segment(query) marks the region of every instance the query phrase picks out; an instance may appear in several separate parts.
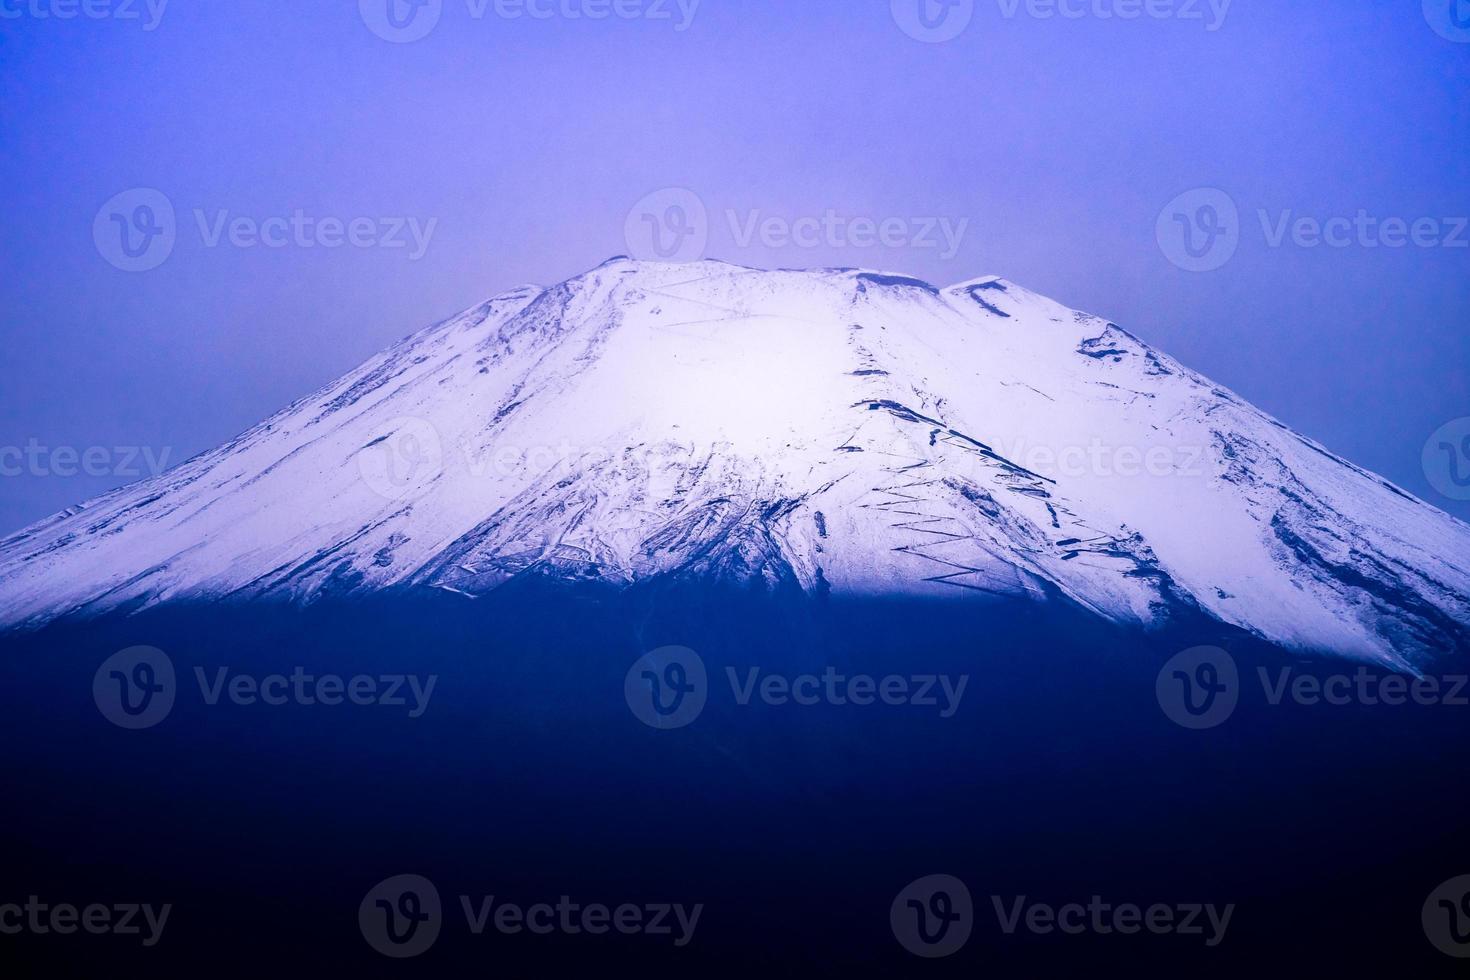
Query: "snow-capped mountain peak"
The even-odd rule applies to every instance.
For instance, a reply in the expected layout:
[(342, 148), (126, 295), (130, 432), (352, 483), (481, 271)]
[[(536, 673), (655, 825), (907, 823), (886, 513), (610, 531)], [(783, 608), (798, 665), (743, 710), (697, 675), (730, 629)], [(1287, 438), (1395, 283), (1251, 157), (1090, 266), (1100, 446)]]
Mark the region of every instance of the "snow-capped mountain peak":
[(858, 270), (760, 271), (714, 262), (668, 265), (617, 259), (553, 288), (518, 287), (414, 335), (221, 447), (160, 476), (71, 509), (0, 541), (0, 625), (35, 627), (61, 616), (131, 610), (180, 599), (317, 598), (399, 588), (441, 589), (478, 597), (520, 575), (629, 585), (669, 576), (745, 582), (811, 596), (918, 595), (964, 600), (990, 593), (1076, 603), (1109, 620), (1151, 626), (1188, 607), (1292, 649), (1375, 659), (1412, 669), (1470, 644), (1470, 527), (1328, 452), (1107, 321), (1071, 310), (996, 276), (941, 288), (900, 274)]

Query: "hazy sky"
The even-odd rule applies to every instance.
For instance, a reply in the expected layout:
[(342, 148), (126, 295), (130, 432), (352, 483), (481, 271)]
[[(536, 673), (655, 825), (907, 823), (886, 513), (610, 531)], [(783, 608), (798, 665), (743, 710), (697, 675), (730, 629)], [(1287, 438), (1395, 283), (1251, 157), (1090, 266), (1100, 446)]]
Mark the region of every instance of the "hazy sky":
[[(868, 266), (908, 273), (943, 284), (992, 273), (1116, 321), (1336, 451), (1465, 518), (1470, 505), (1443, 497), (1426, 477), (1420, 453), (1433, 432), (1470, 408), (1470, 42), (1470, 4), (1459, 0), (1234, 0), (1062, 0), (1070, 16), (1040, 17), (1054, 5), (994, 0), (919, 10), (911, 0), (610, 0), (428, 0), (424, 8), (389, 0), (160, 2), (84, 0), (0, 0), (0, 204), (1, 466), (0, 531), (13, 529), (148, 470), (217, 445), (411, 331), (518, 283), (556, 283), (628, 248), (624, 226), (638, 201), (667, 187), (692, 190), (708, 216), (708, 255), (758, 267)], [(802, 225), (802, 245), (748, 230), (769, 217)], [(856, 218), (888, 223), (888, 244), (869, 245)], [(1304, 216), (1330, 226), (1332, 245), (1291, 224)], [(3, 452), (29, 446), (40, 467)]]

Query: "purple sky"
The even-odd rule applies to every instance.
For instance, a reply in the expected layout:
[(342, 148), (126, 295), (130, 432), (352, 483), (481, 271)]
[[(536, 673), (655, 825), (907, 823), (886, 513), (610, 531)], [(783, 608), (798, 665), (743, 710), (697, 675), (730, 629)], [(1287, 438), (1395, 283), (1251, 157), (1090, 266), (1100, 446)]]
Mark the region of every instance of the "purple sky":
[[(0, 0), (0, 58), (8, 85), (0, 107), (2, 385), (0, 389), (0, 469), (0, 531), (6, 531), (219, 443), (340, 374), (401, 336), (515, 284), (557, 282), (629, 249), (623, 229), (636, 202), (665, 187), (690, 188), (708, 213), (708, 255), (752, 266), (876, 266), (944, 284), (993, 273), (1117, 322), (1338, 452), (1464, 518), (1470, 506), (1437, 493), (1420, 461), (1431, 432), (1470, 413), (1470, 229), (1457, 227), (1470, 210), (1470, 42), (1470, 3), (1454, 0), (1301, 4), (1284, 0), (1207, 0), (1151, 0), (1168, 17), (1102, 17), (1144, 7), (1142, 0), (1068, 0), (1080, 17), (1038, 17), (1010, 0), (977, 0), (967, 29), (946, 43), (925, 43), (906, 1), (791, 0), (701, 0), (636, 0), (534, 0), (551, 17), (498, 17), (494, 0), (442, 0), (434, 28), (418, 41), (390, 44), (383, 0), (296, 2), (172, 3), (87, 0), (94, 11), (141, 15), (61, 18), (68, 0)], [(1211, 272), (1178, 268), (1181, 244), (1167, 240), (1174, 212), (1210, 225), (1198, 195), (1160, 215), (1178, 194), (1217, 187), (1239, 211), (1226, 230), (1235, 255)], [(175, 211), (173, 249), (156, 269), (129, 273), (111, 212), (149, 224), (135, 193), (101, 214), (106, 202), (137, 187), (156, 189)], [(752, 218), (819, 219), (828, 214), (890, 223), (890, 244), (868, 246), (850, 225), (807, 246), (742, 235)], [(929, 222), (965, 231), (951, 250), (909, 240)], [(1291, 227), (1302, 216), (1335, 224), (1336, 247)], [(405, 247), (325, 245), (346, 236)], [(3, 451), (32, 446), (40, 469)], [(1393, 248), (1395, 222), (1420, 239)]]

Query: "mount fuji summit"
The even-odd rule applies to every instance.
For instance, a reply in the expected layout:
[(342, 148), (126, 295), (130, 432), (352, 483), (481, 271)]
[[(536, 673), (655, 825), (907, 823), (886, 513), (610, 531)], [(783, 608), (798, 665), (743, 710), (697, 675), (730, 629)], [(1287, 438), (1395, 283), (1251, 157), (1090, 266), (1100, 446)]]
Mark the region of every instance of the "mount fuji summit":
[(440, 590), (473, 600), (523, 578), (628, 589), (659, 582), (707, 582), (810, 599), (885, 596), (965, 602), (1000, 596), (1070, 604), (1117, 624), (1158, 629), (1180, 614), (1203, 615), (1300, 654), (1336, 654), (1415, 672), (1470, 649), (1470, 527), (1340, 458), (1105, 320), (1072, 310), (996, 277), (940, 288), (905, 276), (853, 270), (759, 271), (711, 261), (678, 266), (617, 259), (553, 288), (516, 288), (418, 333), (224, 445), (163, 474), (67, 510), (0, 541), (0, 628), (23, 629), (182, 602), (282, 601), (298, 604), (402, 590)]

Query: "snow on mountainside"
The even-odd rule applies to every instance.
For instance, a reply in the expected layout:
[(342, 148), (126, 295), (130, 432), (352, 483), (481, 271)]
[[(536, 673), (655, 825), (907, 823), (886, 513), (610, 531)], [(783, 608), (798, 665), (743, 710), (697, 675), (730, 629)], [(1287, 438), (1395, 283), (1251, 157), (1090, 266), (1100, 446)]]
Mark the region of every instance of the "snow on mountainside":
[(986, 592), (1074, 602), (1113, 621), (1150, 626), (1191, 607), (1289, 648), (1376, 659), (1412, 668), (1470, 648), (1470, 528), (1309, 441), (1117, 327), (991, 277), (942, 289), (905, 277), (847, 270), (761, 272), (716, 262), (664, 266), (618, 259), (551, 289), (517, 288), (417, 334), (225, 445), (160, 476), (71, 509), (0, 541), (0, 626), (36, 627), (58, 617), (140, 609), (170, 600), (284, 598), (299, 602), (398, 586), (482, 594), (521, 574), (629, 584), (660, 576), (695, 576), (824, 594), (899, 594), (962, 599)]

